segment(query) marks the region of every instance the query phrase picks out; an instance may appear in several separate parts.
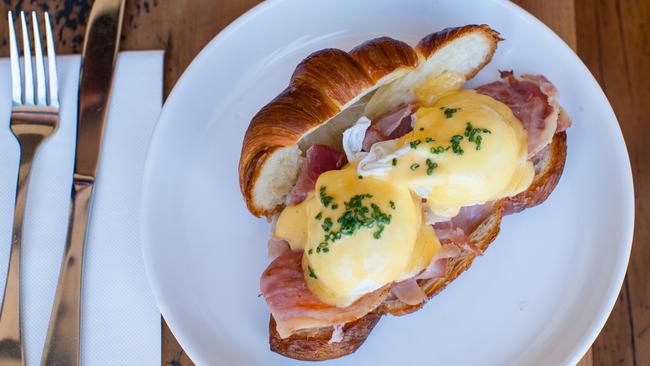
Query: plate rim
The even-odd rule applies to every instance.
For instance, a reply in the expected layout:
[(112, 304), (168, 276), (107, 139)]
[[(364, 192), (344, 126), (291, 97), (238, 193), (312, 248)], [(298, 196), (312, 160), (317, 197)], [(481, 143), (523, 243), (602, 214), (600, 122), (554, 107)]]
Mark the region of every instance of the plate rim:
[[(152, 256), (147, 254), (155, 248), (150, 243), (148, 231), (147, 204), (150, 194), (147, 182), (151, 180), (154, 162), (153, 151), (162, 129), (169, 108), (174, 105), (183, 86), (190, 77), (209, 57), (210, 53), (240, 28), (262, 13), (282, 3), (297, 0), (267, 0), (256, 5), (235, 19), (211, 39), (194, 58), (179, 77), (165, 101), (147, 148), (140, 204), (140, 225), (141, 249), (145, 265), (145, 271), (157, 306), (170, 330), (187, 355), (197, 364), (206, 364), (206, 360), (200, 357), (201, 353), (188, 341), (183, 342), (190, 337), (174, 316), (163, 299), (164, 285), (156, 279)], [(613, 309), (623, 284), (629, 263), (633, 241), (635, 218), (635, 204), (633, 175), (627, 146), (623, 136), (620, 124), (606, 95), (589, 69), (571, 47), (547, 25), (518, 5), (507, 0), (490, 0), (494, 5), (508, 8), (529, 22), (541, 27), (565, 48), (588, 74), (599, 95), (606, 103), (610, 119), (616, 122), (617, 138), (622, 145), (625, 158), (622, 170), (626, 174), (620, 178), (627, 188), (624, 193), (629, 220), (621, 231), (625, 240), (622, 245), (625, 253), (619, 260), (616, 275), (598, 314), (593, 319), (589, 327), (585, 329), (584, 334), (573, 347), (573, 352), (565, 356), (565, 364), (577, 364), (590, 348), (604, 327)]]

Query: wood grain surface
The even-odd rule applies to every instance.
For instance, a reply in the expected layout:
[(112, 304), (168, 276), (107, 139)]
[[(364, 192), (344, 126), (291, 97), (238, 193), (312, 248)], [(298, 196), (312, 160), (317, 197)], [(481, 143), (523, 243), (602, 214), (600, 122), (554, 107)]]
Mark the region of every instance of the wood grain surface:
[(650, 130), (644, 124), (650, 122), (650, 0), (576, 0), (576, 11), (578, 52), (605, 91), (616, 113), (626, 141), (631, 161), (635, 184), (636, 216), (634, 242), (626, 279), (614, 309), (606, 325), (593, 346), (594, 365), (650, 365), (650, 281), (650, 268), (646, 261), (650, 256), (650, 231), (648, 211), (650, 207), (650, 193), (644, 189), (650, 184), (650, 168), (649, 164), (650, 148), (647, 142), (650, 135)]
[[(650, 192), (642, 189), (650, 184), (649, 147), (647, 143), (650, 131), (642, 125), (650, 120), (650, 0), (515, 0), (515, 2), (542, 20), (578, 52), (607, 94), (616, 112), (628, 146), (635, 180), (636, 214), (635, 243), (627, 276), (611, 316), (592, 348), (579, 365), (650, 365), (650, 281), (650, 266), (645, 265), (645, 260), (650, 258), (650, 248), (645, 245), (650, 238), (649, 216), (645, 214), (650, 208)], [(122, 50), (165, 49), (165, 97), (185, 68), (210, 39), (234, 19), (258, 3), (258, 0), (128, 0), (122, 42)], [(54, 17), (57, 51), (62, 54), (80, 52), (85, 23), (93, 0), (3, 0), (0, 4), (0, 15), (9, 10), (49, 10)], [(174, 366), (193, 365), (176, 341), (164, 321), (162, 321), (162, 364)], [(0, 22), (0, 56), (8, 56), (5, 22)]]

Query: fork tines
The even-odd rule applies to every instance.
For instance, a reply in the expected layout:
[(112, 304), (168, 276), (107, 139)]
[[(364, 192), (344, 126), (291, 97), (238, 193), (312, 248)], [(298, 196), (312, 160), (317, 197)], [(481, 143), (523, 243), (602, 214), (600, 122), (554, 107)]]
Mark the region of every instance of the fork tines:
[(10, 59), (12, 82), (12, 101), (14, 106), (20, 105), (59, 108), (55, 51), (50, 19), (48, 12), (44, 12), (47, 53), (47, 78), (41, 43), (41, 36), (38, 24), (38, 18), (36, 12), (32, 12), (32, 22), (34, 45), (34, 66), (32, 62), (32, 56), (28, 28), (24, 12), (20, 12), (23, 47), (23, 70), (21, 74), (17, 40), (12, 12), (8, 11)]

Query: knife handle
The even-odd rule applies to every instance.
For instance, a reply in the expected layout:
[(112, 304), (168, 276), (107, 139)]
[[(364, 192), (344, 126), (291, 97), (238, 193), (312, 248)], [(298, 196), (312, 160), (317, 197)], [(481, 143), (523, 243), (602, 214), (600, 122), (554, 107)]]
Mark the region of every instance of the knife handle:
[(87, 226), (90, 203), (93, 188), (93, 184), (88, 182), (73, 182), (71, 197), (72, 201), (66, 245), (57, 286), (54, 304), (52, 310), (41, 365), (46, 366), (75, 366), (80, 364), (80, 314), (82, 274), (84, 247), (87, 231)]

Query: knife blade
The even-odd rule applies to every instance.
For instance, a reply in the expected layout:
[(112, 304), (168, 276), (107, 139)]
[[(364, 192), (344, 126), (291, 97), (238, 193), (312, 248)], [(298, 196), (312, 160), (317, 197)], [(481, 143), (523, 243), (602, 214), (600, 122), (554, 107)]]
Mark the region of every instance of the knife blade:
[(118, 51), (124, 11), (125, 0), (96, 0), (91, 10), (86, 31), (82, 54), (78, 102), (78, 114), (74, 172), (71, 194), (71, 210), (66, 244), (41, 363), (48, 366), (57, 365), (71, 366), (80, 364), (80, 337), (81, 293), (84, 246), (86, 237), (88, 217), (91, 207), (92, 193), (98, 167), (104, 128), (110, 99), (114, 67)]

